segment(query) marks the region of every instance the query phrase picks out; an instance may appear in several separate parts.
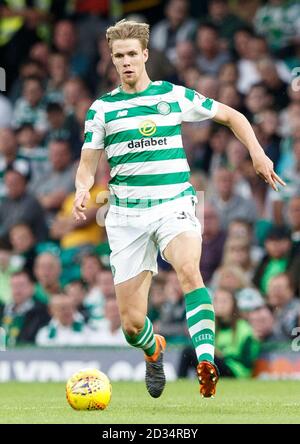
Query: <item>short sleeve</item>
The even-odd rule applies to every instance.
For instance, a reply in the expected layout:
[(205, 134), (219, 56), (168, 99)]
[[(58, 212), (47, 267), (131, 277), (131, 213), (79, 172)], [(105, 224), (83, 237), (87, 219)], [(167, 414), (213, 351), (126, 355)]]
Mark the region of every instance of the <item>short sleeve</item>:
[(82, 149), (88, 149), (86, 148), (95, 149), (104, 149), (105, 128), (104, 117), (104, 113), (102, 108), (96, 100), (87, 112), (86, 116), (84, 134), (84, 141)]
[(200, 94), (196, 91), (188, 88), (182, 87), (178, 87), (178, 96), (181, 97), (179, 101), (182, 113), (182, 121), (189, 122), (197, 122), (209, 119), (212, 119), (216, 115), (218, 107), (218, 102), (210, 98), (208, 98)]

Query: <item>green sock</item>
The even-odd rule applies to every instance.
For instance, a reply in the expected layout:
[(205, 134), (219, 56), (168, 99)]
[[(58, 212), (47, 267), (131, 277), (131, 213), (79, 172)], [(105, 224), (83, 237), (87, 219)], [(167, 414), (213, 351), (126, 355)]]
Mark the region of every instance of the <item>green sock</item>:
[(139, 348), (143, 349), (145, 353), (147, 356), (151, 356), (154, 354), (156, 347), (156, 343), (155, 338), (153, 332), (153, 327), (151, 322), (147, 316), (146, 318), (144, 327), (142, 330), (138, 335), (132, 336), (131, 336), (124, 332), (125, 337), (128, 343), (133, 346)]
[(214, 362), (214, 349), (215, 327), (215, 316), (210, 294), (204, 286), (203, 288), (199, 288), (185, 295), (186, 307), (186, 313), (188, 328), (197, 356), (198, 362), (205, 360), (212, 362)]

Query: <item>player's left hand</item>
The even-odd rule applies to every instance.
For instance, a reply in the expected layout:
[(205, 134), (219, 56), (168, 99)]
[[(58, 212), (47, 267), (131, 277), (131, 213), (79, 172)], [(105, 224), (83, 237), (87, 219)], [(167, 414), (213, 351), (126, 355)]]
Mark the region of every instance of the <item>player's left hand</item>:
[(276, 182), (284, 186), (287, 184), (275, 173), (273, 163), (265, 153), (262, 151), (254, 154), (250, 157), (252, 157), (253, 166), (257, 174), (276, 191), (278, 191)]

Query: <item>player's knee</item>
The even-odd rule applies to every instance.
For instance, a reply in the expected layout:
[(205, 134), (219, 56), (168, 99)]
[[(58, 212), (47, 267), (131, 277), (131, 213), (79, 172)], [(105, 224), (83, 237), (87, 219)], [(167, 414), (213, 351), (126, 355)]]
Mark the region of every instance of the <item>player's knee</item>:
[(131, 319), (123, 319), (122, 322), (122, 327), (127, 336), (134, 336), (138, 335), (143, 328), (143, 326), (141, 322), (137, 320)]
[(181, 265), (177, 272), (179, 280), (181, 284), (184, 289), (188, 288), (192, 288), (193, 289), (203, 285), (203, 283), (198, 263), (194, 261), (189, 261)]

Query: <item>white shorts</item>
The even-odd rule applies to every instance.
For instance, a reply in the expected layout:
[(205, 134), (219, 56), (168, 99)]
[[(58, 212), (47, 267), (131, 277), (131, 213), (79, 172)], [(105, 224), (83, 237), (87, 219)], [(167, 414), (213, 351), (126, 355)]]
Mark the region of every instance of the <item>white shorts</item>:
[(105, 220), (105, 224), (109, 243), (111, 249), (110, 262), (115, 284), (118, 284), (136, 276), (144, 270), (148, 270), (153, 272), (153, 274), (157, 274), (157, 256), (159, 250), (164, 260), (163, 252), (170, 241), (179, 234), (183, 232), (190, 231), (196, 232), (199, 236), (199, 242), (201, 242), (201, 225), (195, 214), (195, 204), (196, 200), (195, 196), (185, 196), (174, 201), (156, 206), (152, 208), (134, 211), (119, 212), (120, 208), (115, 206), (110, 206)]

